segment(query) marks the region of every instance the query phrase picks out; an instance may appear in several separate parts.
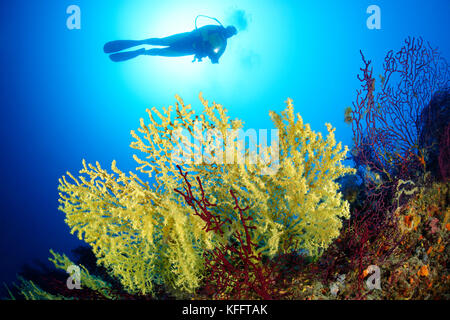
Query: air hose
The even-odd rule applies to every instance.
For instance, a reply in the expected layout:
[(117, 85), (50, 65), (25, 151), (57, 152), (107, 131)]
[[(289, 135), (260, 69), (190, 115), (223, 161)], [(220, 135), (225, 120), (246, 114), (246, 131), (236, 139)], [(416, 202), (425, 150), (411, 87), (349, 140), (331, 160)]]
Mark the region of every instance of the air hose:
[(197, 20), (199, 17), (203, 17), (208, 18), (217, 22), (218, 24), (219, 22), (219, 25), (223, 27), (223, 26), (219, 20), (215, 18), (209, 16), (203, 15), (198, 15), (195, 19), (195, 28), (198, 29), (197, 24)]

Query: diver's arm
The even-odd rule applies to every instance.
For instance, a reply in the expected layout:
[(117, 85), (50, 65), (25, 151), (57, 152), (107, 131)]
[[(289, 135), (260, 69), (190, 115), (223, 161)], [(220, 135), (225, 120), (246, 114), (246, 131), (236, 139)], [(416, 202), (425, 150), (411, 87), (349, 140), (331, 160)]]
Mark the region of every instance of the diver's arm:
[(192, 62), (199, 61), (197, 62), (201, 62), (203, 58), (207, 57), (208, 56), (208, 52), (204, 50), (203, 45), (201, 44), (197, 44), (196, 52), (194, 56), (194, 58)]
[(201, 54), (197, 54), (199, 53), (195, 54), (192, 62), (197, 62), (195, 61), (201, 62), (203, 58), (204, 58), (208, 55)]

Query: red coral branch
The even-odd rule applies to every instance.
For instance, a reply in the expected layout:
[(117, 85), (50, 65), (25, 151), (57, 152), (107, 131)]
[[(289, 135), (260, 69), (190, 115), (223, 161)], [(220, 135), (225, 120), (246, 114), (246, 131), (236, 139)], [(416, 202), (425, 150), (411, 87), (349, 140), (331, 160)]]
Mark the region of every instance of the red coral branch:
[(181, 195), (189, 206), (193, 208), (195, 212), (195, 215), (199, 216), (205, 223), (204, 230), (216, 232), (223, 235), (224, 231), (223, 232), (222, 227), (225, 223), (229, 223), (232, 221), (228, 218), (222, 221), (220, 216), (212, 214), (212, 212), (207, 208), (216, 207), (216, 205), (209, 202), (205, 196), (204, 189), (198, 176), (197, 179), (201, 193), (201, 200), (196, 199), (193, 195), (192, 191), (192, 187), (190, 183), (187, 178), (187, 173), (183, 173), (181, 167), (177, 165), (177, 167), (184, 180), (186, 186), (184, 187), (185, 193), (175, 188), (174, 191)]
[(449, 68), (445, 59), (441, 58), (438, 52), (420, 38), (408, 38), (399, 52), (389, 51), (384, 60), (380, 91), (375, 96), (375, 82), (371, 60), (367, 61), (361, 51), (364, 66), (361, 70), (362, 76), (358, 75), (362, 90), (358, 90), (356, 100), (353, 104), (352, 117), (352, 127), (354, 138), (354, 158), (358, 165), (362, 165), (379, 174), (385, 179), (390, 180), (403, 174), (409, 175), (414, 171), (425, 167), (425, 155), (427, 146), (421, 146), (419, 141), (420, 133), (424, 119), (423, 112), (430, 102), (433, 95), (441, 90), (449, 89)]
[(443, 134), (441, 139), (441, 143), (439, 153), (439, 158), (438, 158), (441, 176), (443, 180), (443, 181), (447, 181), (450, 177), (450, 123), (446, 128)]
[(200, 179), (196, 177), (200, 188), (201, 200), (196, 199), (192, 192), (192, 187), (187, 178), (187, 173), (183, 173), (181, 168), (177, 166), (184, 180), (185, 185), (184, 192), (174, 189), (183, 197), (186, 202), (205, 223), (206, 231), (223, 235), (225, 226), (231, 235), (226, 244), (221, 244), (216, 248), (205, 253), (205, 261), (208, 272), (205, 281), (205, 291), (209, 294), (213, 293), (239, 299), (255, 295), (263, 299), (272, 299), (277, 296), (279, 291), (275, 290), (274, 285), (281, 277), (281, 267), (282, 261), (288, 260), (282, 257), (276, 261), (265, 261), (262, 255), (257, 249), (257, 245), (252, 239), (252, 230), (257, 227), (251, 225), (254, 218), (246, 214), (249, 207), (241, 207), (234, 191), (229, 190), (235, 204), (234, 208), (238, 213), (238, 223), (240, 227), (233, 228), (232, 220), (227, 218), (222, 221), (220, 217), (212, 213), (208, 208), (217, 206), (207, 201)]

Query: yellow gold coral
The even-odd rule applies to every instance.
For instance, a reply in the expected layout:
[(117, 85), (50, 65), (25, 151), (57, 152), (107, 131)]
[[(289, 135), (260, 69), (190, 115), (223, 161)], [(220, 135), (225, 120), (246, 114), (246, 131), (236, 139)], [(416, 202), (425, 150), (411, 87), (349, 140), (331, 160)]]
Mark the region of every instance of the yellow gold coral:
[[(349, 204), (342, 199), (336, 179), (354, 170), (342, 164), (348, 149), (335, 141), (334, 130), (330, 124), (326, 124), (328, 134), (326, 138), (312, 130), (294, 110), (292, 99), (287, 99), (287, 108), (280, 113), (270, 112), (275, 128), (279, 130), (279, 147), (258, 145), (259, 154), (251, 161), (250, 152), (244, 150), (245, 161), (204, 162), (199, 156), (201, 150), (218, 151), (213, 140), (204, 138), (195, 126), (200, 123), (204, 130), (217, 130), (221, 133), (225, 150), (234, 150), (233, 159), (243, 147), (233, 139), (233, 130), (244, 128), (241, 120), (230, 120), (225, 108), (219, 104), (207, 102), (200, 93), (200, 100), (204, 107), (203, 112), (198, 115), (176, 95), (177, 104), (159, 111), (155, 107), (148, 111), (149, 123), (141, 119), (138, 132), (130, 131), (134, 140), (130, 146), (142, 153), (133, 157), (138, 164), (137, 170), (148, 175), (152, 184), (144, 182), (134, 173), (127, 175), (118, 169), (114, 161), (111, 167), (113, 173), (109, 173), (99, 165), (84, 164), (79, 179), (67, 174), (74, 181), (68, 182), (65, 176), (60, 179), (60, 209), (66, 213), (66, 220), (72, 232), (92, 246), (99, 262), (108, 268), (130, 292), (152, 293), (154, 283), (164, 282), (184, 292), (194, 292), (200, 285), (204, 271), (203, 253), (226, 241), (228, 235), (220, 236), (205, 232), (203, 223), (173, 190), (181, 186), (181, 180), (172, 157), (178, 146), (172, 135), (181, 129), (189, 132), (200, 144), (182, 137), (184, 157), (191, 160), (182, 164), (184, 170), (201, 176), (206, 195), (218, 205), (213, 209), (215, 214), (229, 217), (235, 214), (229, 192), (231, 188), (250, 206), (249, 212), (254, 219), (253, 239), (260, 244), (259, 252), (271, 256), (296, 247), (312, 255), (319, 255), (338, 235), (342, 224), (341, 219), (349, 217)], [(271, 174), (261, 174), (273, 164), (278, 168)], [(267, 161), (265, 156), (278, 156), (278, 161)], [(242, 228), (237, 222), (233, 228)]]

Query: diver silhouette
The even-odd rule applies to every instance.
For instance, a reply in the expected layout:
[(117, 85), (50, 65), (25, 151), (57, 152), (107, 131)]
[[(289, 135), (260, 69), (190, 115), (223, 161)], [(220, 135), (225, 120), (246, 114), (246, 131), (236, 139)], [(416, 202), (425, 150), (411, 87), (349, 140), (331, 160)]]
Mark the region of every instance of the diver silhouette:
[[(143, 40), (118, 40), (109, 42), (104, 45), (104, 52), (110, 55), (110, 59), (115, 62), (125, 61), (142, 55), (172, 57), (176, 57), (194, 55), (194, 60), (191, 62), (202, 61), (203, 58), (208, 57), (213, 64), (217, 64), (225, 50), (227, 45), (227, 39), (237, 34), (237, 29), (233, 26), (224, 27), (217, 19), (211, 17), (221, 25), (207, 25), (200, 28), (195, 24), (195, 29), (190, 32), (181, 33), (162, 38), (151, 38)], [(140, 45), (145, 45), (164, 46), (164, 48), (155, 48), (147, 49), (143, 48), (132, 51), (118, 52)]]

